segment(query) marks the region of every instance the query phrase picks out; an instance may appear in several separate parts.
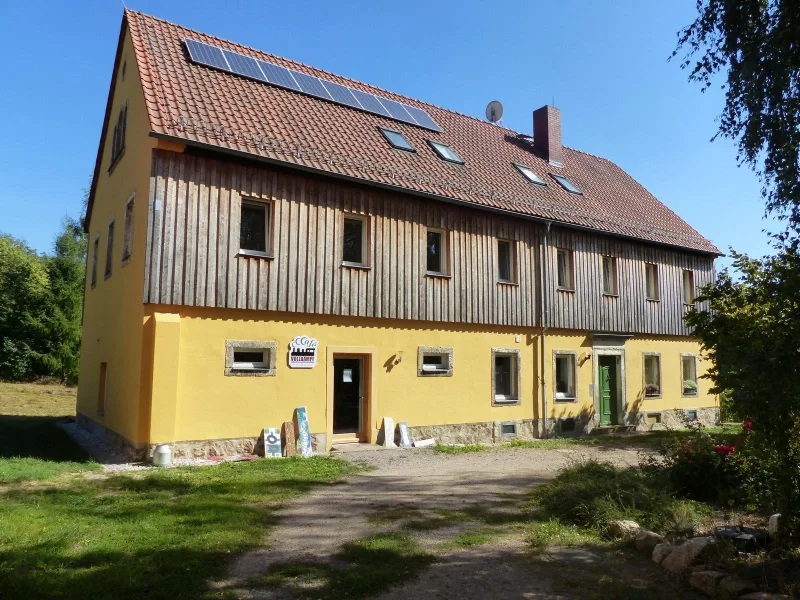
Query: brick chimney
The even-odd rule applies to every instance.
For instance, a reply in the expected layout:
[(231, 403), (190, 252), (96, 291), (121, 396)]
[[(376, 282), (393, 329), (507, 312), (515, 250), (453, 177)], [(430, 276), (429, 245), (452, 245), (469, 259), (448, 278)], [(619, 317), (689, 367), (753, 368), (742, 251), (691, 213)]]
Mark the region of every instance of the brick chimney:
[(554, 166), (563, 166), (562, 155), (561, 114), (559, 109), (548, 105), (534, 111), (533, 116), (534, 148)]

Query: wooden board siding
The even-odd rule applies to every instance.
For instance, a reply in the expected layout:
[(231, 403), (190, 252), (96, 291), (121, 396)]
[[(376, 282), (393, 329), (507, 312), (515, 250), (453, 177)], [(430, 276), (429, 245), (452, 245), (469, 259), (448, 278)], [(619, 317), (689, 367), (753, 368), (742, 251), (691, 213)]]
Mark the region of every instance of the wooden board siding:
[[(155, 150), (152, 165), (144, 301), (150, 303), (233, 308), (445, 322), (531, 327), (540, 325), (539, 290), (541, 285), (540, 256), (545, 226), (536, 222), (276, 169)], [(550, 237), (548, 296), (551, 328), (676, 335), (689, 334), (683, 323), (682, 269), (693, 269), (696, 290), (714, 278), (713, 259), (709, 256), (552, 226)], [(243, 197), (269, 202), (272, 208), (271, 259), (238, 256), (240, 206)], [(344, 214), (362, 215), (367, 221), (367, 269), (342, 266), (342, 230)], [(446, 231), (449, 277), (426, 276), (426, 227), (434, 227)], [(497, 239), (512, 239), (516, 262), (516, 284), (497, 283)], [(557, 247), (573, 250), (574, 292), (560, 292), (555, 287)], [(602, 295), (602, 255), (617, 257), (619, 297)], [(645, 300), (645, 262), (659, 264), (660, 302)]]
[[(695, 290), (711, 282), (715, 277), (713, 259), (708, 256), (602, 236), (579, 231), (553, 227), (550, 234), (548, 267), (554, 281), (547, 289), (550, 313), (549, 326), (554, 328), (579, 329), (597, 331), (686, 335), (690, 333), (682, 320), (688, 309), (683, 303), (682, 270), (693, 270)], [(559, 291), (555, 283), (558, 248), (571, 250), (573, 258), (574, 291)], [(602, 255), (617, 258), (618, 296), (605, 296), (602, 292)], [(646, 300), (645, 263), (658, 264), (660, 295), (659, 301)]]
[[(432, 201), (265, 168), (247, 166), (157, 150), (153, 154), (144, 301), (149, 303), (236, 308), (446, 322), (455, 322), (532, 327), (537, 323), (539, 310), (535, 303), (540, 230), (529, 222)], [(272, 259), (238, 256), (239, 218), (242, 197), (272, 203)], [(367, 220), (367, 269), (342, 266), (341, 238), (344, 214), (363, 215)], [(443, 228), (447, 237), (449, 277), (426, 276), (426, 227)], [(496, 239), (516, 240), (518, 285), (496, 283)]]

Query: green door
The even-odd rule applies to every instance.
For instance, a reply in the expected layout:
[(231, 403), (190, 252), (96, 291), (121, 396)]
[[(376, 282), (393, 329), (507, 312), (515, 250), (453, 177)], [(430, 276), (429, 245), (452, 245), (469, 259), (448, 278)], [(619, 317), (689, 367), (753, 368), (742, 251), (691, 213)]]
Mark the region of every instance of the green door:
[(610, 356), (603, 356), (598, 359), (599, 369), (599, 396), (600, 426), (617, 425), (617, 375), (616, 371), (617, 365), (616, 357)]

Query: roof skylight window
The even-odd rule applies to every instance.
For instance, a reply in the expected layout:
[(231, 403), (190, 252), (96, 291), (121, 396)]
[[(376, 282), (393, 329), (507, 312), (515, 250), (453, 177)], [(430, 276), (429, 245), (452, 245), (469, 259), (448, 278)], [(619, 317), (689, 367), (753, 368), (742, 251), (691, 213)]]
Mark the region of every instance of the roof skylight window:
[(515, 163), (512, 163), (526, 179), (532, 183), (539, 185), (546, 186), (546, 182), (529, 168), (523, 165)]
[(549, 174), (566, 190), (571, 193), (575, 194), (582, 195), (582, 191), (565, 176), (551, 173)]
[(462, 164), (465, 162), (452, 150), (452, 148), (446, 144), (429, 140), (427, 140), (429, 144), (440, 157), (441, 158), (447, 161)]
[(379, 129), (391, 146), (397, 149), (412, 152), (416, 151), (413, 145), (401, 132), (380, 127)]

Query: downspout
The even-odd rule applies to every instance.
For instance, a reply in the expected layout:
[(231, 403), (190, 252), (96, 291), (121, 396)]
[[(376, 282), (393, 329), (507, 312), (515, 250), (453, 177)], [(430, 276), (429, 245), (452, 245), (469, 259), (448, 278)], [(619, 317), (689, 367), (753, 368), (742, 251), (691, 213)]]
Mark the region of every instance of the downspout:
[(542, 266), (541, 301), (542, 329), (540, 358), (541, 360), (540, 372), (542, 401), (542, 421), (543, 425), (542, 434), (543, 439), (548, 439), (547, 402), (546, 365), (545, 347), (546, 336), (549, 320), (549, 314), (548, 295), (545, 291), (549, 289), (548, 284), (548, 263), (549, 259), (548, 246), (548, 238), (551, 226), (551, 221), (547, 221), (543, 243), (543, 254), (541, 262)]

